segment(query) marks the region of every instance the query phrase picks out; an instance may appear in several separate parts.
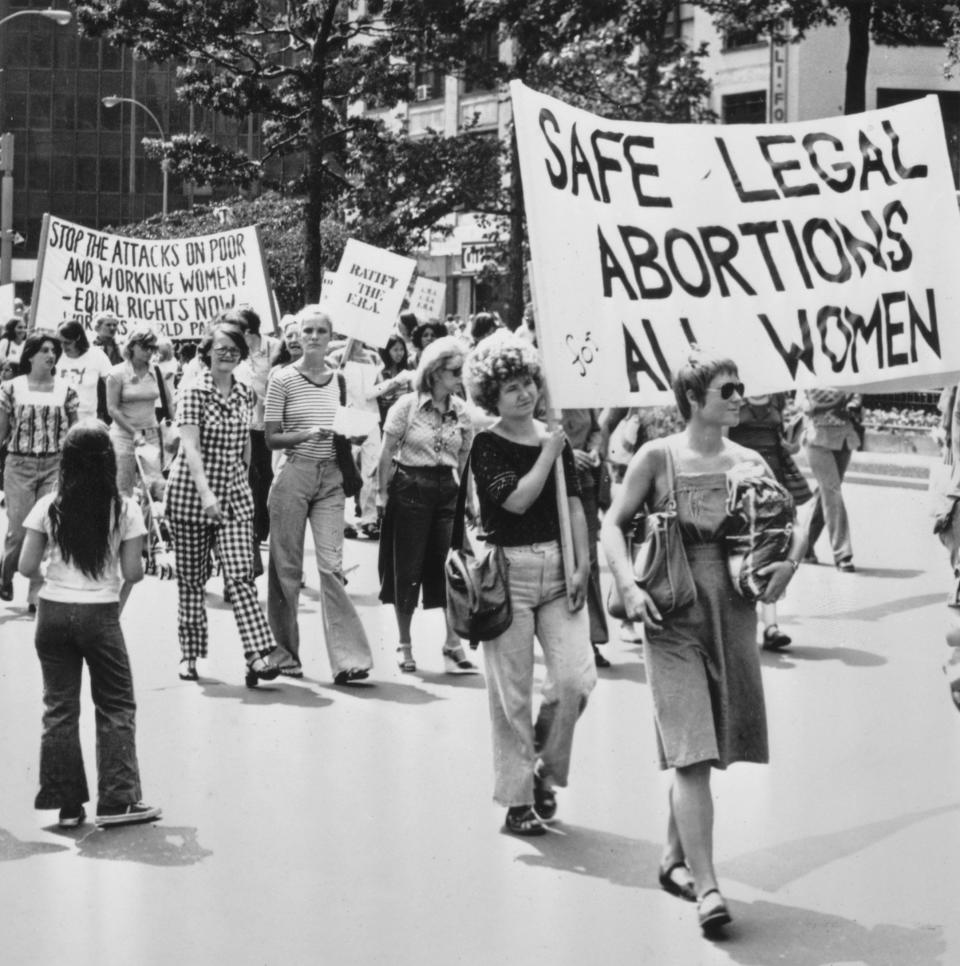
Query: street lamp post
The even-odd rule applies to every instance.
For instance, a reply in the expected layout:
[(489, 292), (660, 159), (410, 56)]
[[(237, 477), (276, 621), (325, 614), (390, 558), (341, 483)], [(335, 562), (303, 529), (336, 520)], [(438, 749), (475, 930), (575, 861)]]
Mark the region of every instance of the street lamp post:
[[(11, 282), (14, 232), (13, 227), (13, 182), (12, 161), (13, 135), (4, 135), (6, 142), (7, 156), (4, 160), (2, 178), (0, 182), (0, 286)], [(46, 9), (42, 10), (25, 9), (10, 14), (0, 20), (0, 28), (18, 17), (27, 16), (41, 17), (64, 27), (72, 21), (72, 12), (65, 10)]]
[[(105, 107), (111, 108), (123, 103), (129, 103), (142, 109), (154, 122), (159, 132), (161, 141), (166, 142), (166, 137), (162, 125), (154, 113), (143, 103), (133, 98), (114, 96), (107, 96), (102, 98), (102, 102)], [(168, 213), (168, 202), (169, 168), (167, 160), (163, 159), (161, 164), (163, 180), (162, 189), (162, 215), (165, 220)]]

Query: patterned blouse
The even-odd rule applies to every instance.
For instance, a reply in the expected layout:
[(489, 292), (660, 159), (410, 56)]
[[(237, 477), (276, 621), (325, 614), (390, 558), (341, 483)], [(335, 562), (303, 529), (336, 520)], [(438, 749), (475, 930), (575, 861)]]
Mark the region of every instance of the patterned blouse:
[(9, 414), (10, 434), (8, 440), (8, 452), (12, 454), (38, 456), (58, 455), (62, 449), (63, 440), (71, 424), (76, 421), (79, 404), (78, 393), (64, 380), (55, 376), (52, 391), (31, 391), (26, 374), (3, 383), (0, 387), (0, 409)]
[(391, 407), (384, 424), (384, 433), (399, 438), (401, 442), (395, 458), (399, 464), (409, 466), (447, 466), (456, 470), (467, 458), (473, 439), (474, 432), (466, 404), (459, 396), (450, 395), (448, 410), (443, 414), (436, 408), (431, 394), (410, 392), (404, 395)]
[[(238, 520), (252, 519), (254, 507), (244, 455), (254, 403), (252, 390), (234, 379), (229, 398), (225, 399), (214, 387), (209, 370), (205, 369), (181, 396), (178, 409), (178, 423), (182, 426), (197, 426), (200, 431), (200, 449), (207, 481), (225, 516)], [(190, 473), (182, 446), (171, 468), (166, 494), (166, 511), (170, 519), (190, 523), (206, 523), (199, 494)]]

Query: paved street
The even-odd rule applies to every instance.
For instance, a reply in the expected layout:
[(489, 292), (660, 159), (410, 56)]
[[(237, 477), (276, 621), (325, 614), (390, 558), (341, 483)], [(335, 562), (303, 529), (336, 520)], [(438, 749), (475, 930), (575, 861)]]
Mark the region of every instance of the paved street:
[[(571, 786), (561, 792), (557, 831), (541, 839), (520, 840), (501, 833), (502, 810), (491, 803), (490, 741), (483, 678), (443, 675), (439, 614), (418, 614), (413, 628), (419, 674), (401, 676), (394, 659), (395, 629), (376, 601), (375, 544), (348, 543), (349, 584), (376, 647), (376, 667), (368, 686), (334, 688), (320, 643), (316, 573), (302, 596), (306, 680), (244, 688), (241, 649), (216, 579), (210, 585), (212, 655), (198, 685), (178, 681), (174, 584), (150, 577), (136, 589), (123, 619), (139, 697), (139, 750), (146, 800), (165, 809), (161, 823), (124, 829), (59, 831), (55, 812), (34, 812), (42, 685), (19, 577), (16, 606), (0, 607), (0, 758), (5, 764), (0, 802), (0, 961), (11, 966), (198, 964), (389, 964), (393, 966), (696, 964), (926, 966), (960, 964), (960, 718), (950, 704), (942, 671), (945, 559), (930, 533), (925, 494), (916, 490), (851, 484), (847, 487), (859, 573), (846, 576), (825, 565), (800, 567), (780, 623), (796, 640), (789, 652), (763, 656), (772, 750), (770, 767), (739, 765), (715, 777), (717, 869), (736, 921), (721, 944), (701, 940), (693, 908), (657, 888), (656, 872), (666, 819), (666, 777), (657, 771), (650, 702), (639, 647), (615, 641), (578, 733)], [(88, 774), (93, 782), (93, 715), (88, 702), (83, 709)]]

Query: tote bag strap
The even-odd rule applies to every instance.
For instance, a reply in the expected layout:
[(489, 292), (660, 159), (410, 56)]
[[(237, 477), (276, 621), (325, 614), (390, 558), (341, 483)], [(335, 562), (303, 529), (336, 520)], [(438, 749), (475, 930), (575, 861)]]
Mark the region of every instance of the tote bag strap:
[(154, 366), (154, 372), (158, 387), (160, 407), (159, 405), (161, 420), (172, 420), (172, 414), (170, 408), (164, 376), (158, 366)]
[(665, 441), (663, 449), (665, 458), (666, 476), (668, 492), (665, 509), (672, 512), (676, 512), (677, 507), (676, 492), (676, 481), (675, 466), (672, 449), (672, 445), (669, 441)]
[(451, 548), (458, 549), (462, 547), (465, 533), (465, 519), (466, 503), (471, 472), (472, 447), (460, 480), (451, 541)]

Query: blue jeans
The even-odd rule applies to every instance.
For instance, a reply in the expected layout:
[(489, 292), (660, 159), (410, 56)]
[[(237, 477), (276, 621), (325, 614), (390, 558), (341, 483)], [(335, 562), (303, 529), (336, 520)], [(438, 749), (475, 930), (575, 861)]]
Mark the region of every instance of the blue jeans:
[[(549, 787), (567, 785), (575, 725), (597, 680), (586, 608), (571, 614), (567, 602), (560, 545), (554, 542), (506, 548), (513, 619), (511, 626), (499, 637), (483, 644), (493, 736), (495, 779), (494, 800), (505, 806), (533, 804), (533, 775), (539, 759), (539, 773)], [(537, 720), (533, 721), (534, 637), (540, 642), (547, 668)]]
[(40, 787), (34, 803), (37, 809), (49, 809), (85, 803), (89, 798), (79, 735), (80, 696), (84, 660), (89, 668), (91, 692), (95, 708), (98, 787), (98, 806), (131, 804), (142, 799), (135, 743), (135, 703), (130, 665), (119, 620), (118, 603), (88, 604), (61, 603), (39, 599), (35, 642), (44, 681), (44, 708), (40, 758)]

